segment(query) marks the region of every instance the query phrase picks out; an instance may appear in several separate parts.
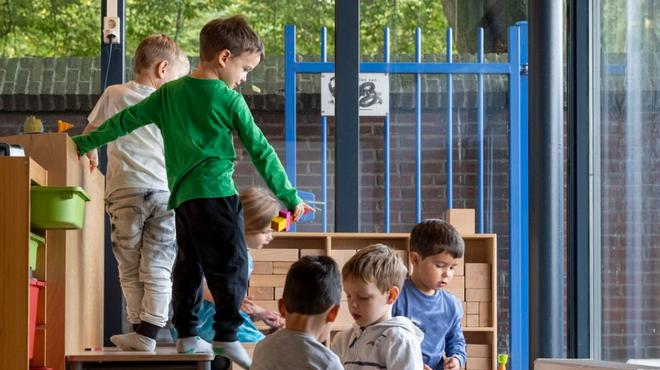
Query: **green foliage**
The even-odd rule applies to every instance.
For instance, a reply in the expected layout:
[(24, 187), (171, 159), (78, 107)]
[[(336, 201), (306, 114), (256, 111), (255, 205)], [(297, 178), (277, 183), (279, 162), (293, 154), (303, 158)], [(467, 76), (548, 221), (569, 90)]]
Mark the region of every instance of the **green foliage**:
[[(242, 13), (265, 42), (267, 54), (284, 54), (284, 25), (293, 24), (297, 27), (297, 53), (301, 55), (319, 55), (321, 27), (327, 27), (329, 56), (334, 54), (334, 0), (234, 0), (230, 1), (214, 0), (126, 0), (126, 53), (131, 56), (142, 38), (155, 33), (166, 33), (175, 39), (189, 56), (198, 55), (198, 32), (209, 19)], [(101, 2), (97, 0), (0, 0), (0, 57), (46, 56), (51, 57), (100, 55), (101, 35)], [(414, 50), (414, 36), (416, 26), (422, 29), (422, 53), (442, 53), (445, 47), (444, 36), (447, 22), (439, 0), (361, 0), (361, 47), (363, 54), (381, 56), (383, 46), (383, 28), (390, 26), (391, 54), (412, 54)]]

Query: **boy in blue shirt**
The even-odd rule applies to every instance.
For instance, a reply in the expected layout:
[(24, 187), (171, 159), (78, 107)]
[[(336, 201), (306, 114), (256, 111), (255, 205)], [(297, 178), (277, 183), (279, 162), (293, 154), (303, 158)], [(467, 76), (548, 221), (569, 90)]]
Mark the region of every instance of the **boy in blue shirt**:
[(411, 233), (410, 248), (410, 260), (413, 266), (413, 271), (410, 277), (405, 280), (401, 293), (393, 308), (393, 315), (407, 317), (425, 333), (422, 343), (422, 354), (425, 366), (434, 370), (443, 369), (458, 370), (466, 363), (465, 340), (460, 321), (463, 315), (462, 303), (457, 297), (442, 290), (453, 278), (454, 270), (465, 251), (464, 241), (454, 227), (442, 220), (436, 219), (427, 219), (415, 226)]

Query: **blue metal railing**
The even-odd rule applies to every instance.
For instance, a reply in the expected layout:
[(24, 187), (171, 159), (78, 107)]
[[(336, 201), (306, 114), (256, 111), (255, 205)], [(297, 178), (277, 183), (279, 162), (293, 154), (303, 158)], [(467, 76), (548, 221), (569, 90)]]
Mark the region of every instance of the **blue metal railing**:
[[(454, 74), (477, 74), (478, 94), (478, 192), (477, 231), (483, 233), (485, 224), (484, 207), (484, 75), (509, 75), (509, 176), (510, 290), (510, 361), (512, 369), (525, 369), (528, 365), (528, 252), (527, 215), (528, 203), (527, 194), (527, 72), (527, 22), (520, 22), (509, 28), (509, 63), (484, 63), (483, 30), (479, 29), (477, 63), (452, 63), (452, 30), (447, 29), (447, 63), (423, 63), (421, 56), (421, 33), (418, 27), (415, 33), (415, 62), (390, 62), (389, 29), (384, 29), (384, 62), (360, 62), (360, 73), (415, 74), (415, 132), (416, 152), (415, 166), (416, 222), (421, 221), (422, 214), (421, 191), (421, 74), (447, 74), (447, 80), (447, 169), (447, 207), (452, 209), (453, 199), (453, 144), (452, 140), (453, 108), (452, 94)], [(327, 61), (325, 27), (321, 32), (321, 60), (317, 62), (296, 62), (296, 35), (295, 26), (285, 26), (285, 69), (286, 168), (289, 178), (295, 187), (296, 181), (296, 74), (301, 73), (334, 73), (334, 63)], [(384, 146), (385, 150), (384, 169), (385, 204), (384, 231), (390, 233), (390, 120), (389, 115), (384, 118)], [(321, 201), (327, 202), (327, 117), (321, 117), (322, 160), (322, 190)], [(322, 212), (322, 231), (327, 232), (326, 212)]]

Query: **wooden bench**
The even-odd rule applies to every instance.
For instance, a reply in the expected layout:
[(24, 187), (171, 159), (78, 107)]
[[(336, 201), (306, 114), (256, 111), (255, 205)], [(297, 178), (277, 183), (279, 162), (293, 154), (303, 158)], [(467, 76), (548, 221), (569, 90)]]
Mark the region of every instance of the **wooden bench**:
[(155, 353), (143, 352), (133, 352), (123, 351), (115, 347), (105, 347), (100, 351), (85, 351), (67, 355), (67, 360), (70, 370), (83, 370), (85, 366), (94, 363), (106, 363), (110, 362), (117, 363), (150, 363), (149, 368), (157, 368), (159, 364), (167, 365), (171, 365), (175, 363), (196, 365), (195, 369), (200, 370), (210, 370), (215, 355), (210, 353), (196, 354), (183, 354), (177, 353), (175, 347), (157, 347)]

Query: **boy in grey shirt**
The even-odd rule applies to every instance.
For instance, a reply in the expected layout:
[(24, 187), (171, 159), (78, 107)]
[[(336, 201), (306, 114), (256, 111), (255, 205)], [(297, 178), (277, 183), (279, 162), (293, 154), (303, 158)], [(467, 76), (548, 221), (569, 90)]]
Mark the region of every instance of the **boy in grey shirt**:
[(321, 343), (329, 339), (330, 331), (339, 311), (342, 287), (341, 278), (337, 265), (331, 257), (323, 256), (305, 256), (292, 265), (287, 274), (282, 298), (278, 302), (278, 308), (286, 323), (285, 329), (270, 335), (258, 343), (254, 351), (251, 370), (267, 370), (287, 369), (313, 370), (317, 369), (344, 370), (338, 357)]

